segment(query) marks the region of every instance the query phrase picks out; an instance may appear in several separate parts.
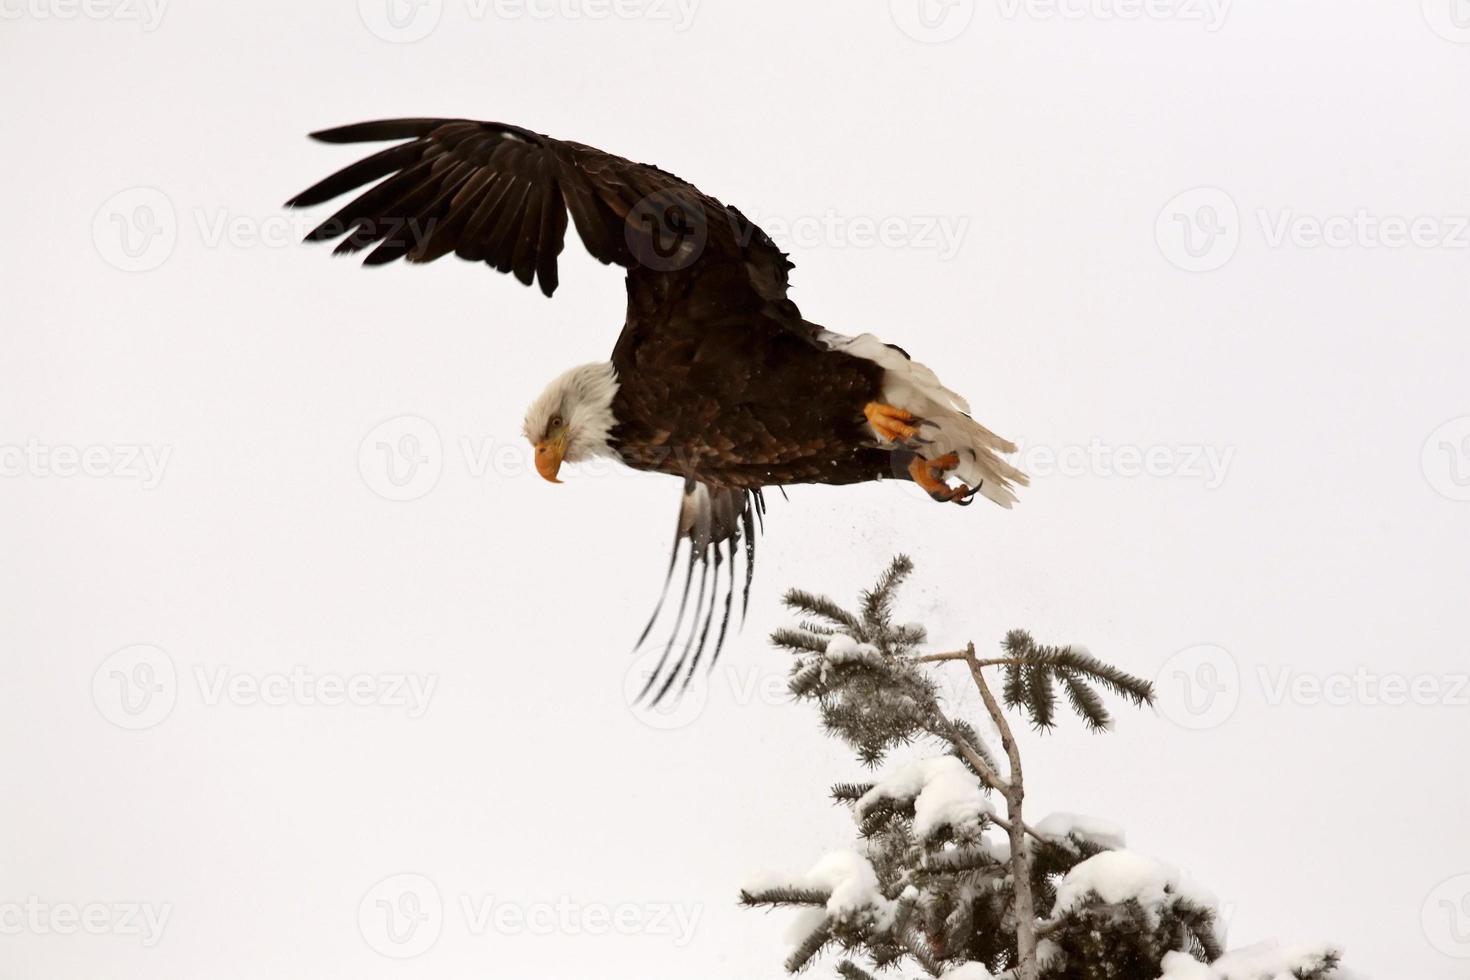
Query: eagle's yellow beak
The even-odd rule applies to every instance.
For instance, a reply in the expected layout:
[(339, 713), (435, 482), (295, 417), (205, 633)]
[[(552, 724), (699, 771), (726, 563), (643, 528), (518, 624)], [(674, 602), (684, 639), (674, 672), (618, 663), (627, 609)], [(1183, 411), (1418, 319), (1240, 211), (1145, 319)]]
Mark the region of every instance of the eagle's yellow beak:
[(539, 442), (535, 443), (535, 465), (538, 472), (543, 478), (553, 483), (560, 483), (557, 477), (565, 452), (567, 439), (565, 430), (555, 436)]

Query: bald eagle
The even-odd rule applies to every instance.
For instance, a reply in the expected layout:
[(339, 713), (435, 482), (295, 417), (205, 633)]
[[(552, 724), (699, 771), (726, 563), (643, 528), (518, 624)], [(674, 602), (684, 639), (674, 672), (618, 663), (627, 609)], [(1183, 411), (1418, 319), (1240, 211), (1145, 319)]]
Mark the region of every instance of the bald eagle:
[[(666, 472), (683, 480), (683, 494), (664, 596), (687, 541), (687, 571), (673, 631), (641, 694), (659, 700), (677, 683), (687, 686), (701, 661), (719, 608), (721, 567), (726, 571), (723, 611), (709, 664), (723, 645), (736, 586), (737, 544), (744, 555), (743, 606), (748, 605), (757, 525), (763, 523), (763, 487), (805, 483), (850, 484), (893, 477), (913, 481), (938, 501), (966, 504), (977, 494), (1009, 508), (1027, 477), (1000, 456), (1016, 447), (970, 418), (967, 402), (901, 349), (867, 334), (846, 337), (806, 320), (788, 295), (790, 263), (767, 235), (738, 212), (659, 168), (510, 125), (461, 119), (414, 118), (365, 122), (311, 134), (325, 143), (396, 142), (314, 184), (287, 202), (288, 208), (313, 206), (372, 184), (305, 236), (311, 242), (340, 239), (335, 254), (367, 252), (364, 263), (429, 262), (453, 252), (554, 294), (569, 216), (590, 255), (626, 269), (627, 315), (609, 360), (572, 368), (552, 381), (526, 412), (524, 427), (541, 477), (556, 483), (562, 464), (608, 456), (636, 469)], [(687, 633), (682, 632), (697, 564), (699, 587)], [(661, 599), (639, 643), (648, 637), (665, 602)], [(682, 633), (682, 653), (664, 670)]]

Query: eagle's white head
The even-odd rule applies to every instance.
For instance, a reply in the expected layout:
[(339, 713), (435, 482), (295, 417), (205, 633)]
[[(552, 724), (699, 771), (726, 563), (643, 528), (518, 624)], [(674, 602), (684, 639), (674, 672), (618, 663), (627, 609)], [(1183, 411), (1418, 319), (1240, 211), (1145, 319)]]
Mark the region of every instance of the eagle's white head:
[(522, 431), (535, 448), (535, 464), (538, 472), (547, 480), (558, 483), (557, 474), (563, 461), (574, 463), (598, 456), (615, 454), (608, 441), (610, 432), (617, 421), (612, 410), (612, 403), (619, 386), (615, 370), (610, 362), (598, 362), (573, 368), (554, 379), (528, 409)]

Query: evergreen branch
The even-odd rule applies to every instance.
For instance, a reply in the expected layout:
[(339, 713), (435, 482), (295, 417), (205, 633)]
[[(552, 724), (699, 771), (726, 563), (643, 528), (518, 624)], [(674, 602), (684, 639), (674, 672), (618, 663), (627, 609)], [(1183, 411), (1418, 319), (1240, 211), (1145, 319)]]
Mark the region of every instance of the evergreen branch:
[(862, 594), (862, 622), (876, 634), (888, 633), (892, 604), (898, 587), (914, 568), (912, 562), (906, 555), (898, 555), (880, 577), (873, 589)]
[(1037, 665), (1025, 668), (1026, 682), (1026, 706), (1037, 729), (1045, 731), (1054, 728), (1056, 699), (1052, 671), (1043, 666)]
[(799, 589), (790, 589), (783, 598), (784, 605), (826, 620), (835, 626), (857, 635), (863, 633), (863, 625), (857, 618), (842, 608), (833, 600), (825, 596), (815, 595)]
[(894, 629), (892, 635), (893, 643), (897, 646), (905, 649), (909, 649), (927, 643), (927, 631), (923, 626), (916, 624), (905, 624)]
[[(951, 725), (961, 733), (967, 742), (988, 764), (992, 770), (998, 771), (999, 767), (987, 744), (969, 723), (961, 719), (952, 721)], [(962, 753), (955, 750), (954, 754), (970, 765)], [(977, 776), (982, 775), (976, 771)]]
[(836, 968), (839, 975), (846, 980), (878, 980), (874, 975), (862, 969), (849, 960), (843, 960)]
[(827, 921), (809, 933), (785, 961), (785, 969), (790, 973), (797, 973), (807, 967), (813, 958), (819, 954), (833, 939), (831, 927)]
[(906, 930), (912, 916), (918, 905), (919, 892), (915, 889), (906, 889), (895, 901), (895, 908), (893, 918), (893, 930), (900, 933)]
[(1001, 866), (1001, 862), (983, 848), (971, 847), (951, 849), (928, 855), (921, 869), (921, 873), (934, 875), (949, 874), (968, 871), (993, 870)]
[(1007, 634), (1004, 645), (1007, 652), (1011, 657), (1033, 663), (1046, 664), (1056, 668), (1064, 668), (1083, 675), (1141, 706), (1153, 706), (1155, 693), (1152, 683), (1123, 671), (1073, 647), (1037, 647), (1028, 633), (1016, 629)]
[(798, 698), (811, 696), (822, 683), (824, 662), (819, 659), (799, 666), (793, 671), (788, 681), (788, 688), (793, 695)]
[(775, 630), (770, 637), (773, 644), (798, 653), (816, 653), (825, 654), (829, 638), (801, 630), (783, 627)]
[(751, 907), (767, 906), (772, 907), (795, 906), (809, 907), (814, 906), (824, 906), (830, 898), (830, 892), (817, 889), (786, 886), (777, 886), (754, 891), (741, 889), (739, 901), (742, 906)]
[(910, 923), (902, 932), (903, 945), (912, 956), (933, 976), (938, 977), (944, 970), (944, 965), (936, 955), (927, 937), (919, 931)]
[(884, 797), (871, 802), (866, 808), (858, 812), (860, 837), (868, 838), (885, 829), (894, 817), (911, 820), (914, 814), (914, 800), (903, 800)]
[(835, 801), (851, 803), (863, 797), (874, 785), (870, 783), (839, 783), (832, 786), (830, 794)]
[(1004, 681), (1002, 689), (1002, 695), (1005, 705), (1010, 708), (1015, 708), (1024, 704), (1026, 696), (1026, 686), (1024, 672), (1026, 668), (1025, 661), (1017, 660), (1007, 664), (1004, 673)]
[(963, 894), (957, 898), (954, 908), (946, 918), (944, 924), (944, 945), (947, 950), (965, 948), (966, 940), (975, 927), (974, 904), (974, 896), (970, 894)]
[(1094, 690), (1068, 670), (1060, 669), (1058, 674), (1071, 707), (1083, 720), (1088, 729), (1095, 732), (1101, 732), (1109, 730), (1112, 724), (1112, 719), (1101, 698)]
[(992, 761), (983, 756), (957, 728), (955, 724), (942, 716), (938, 717), (942, 723), (941, 736), (950, 741), (963, 760), (979, 777), (986, 786), (1004, 794), (1009, 788), (1009, 782), (1001, 776)]

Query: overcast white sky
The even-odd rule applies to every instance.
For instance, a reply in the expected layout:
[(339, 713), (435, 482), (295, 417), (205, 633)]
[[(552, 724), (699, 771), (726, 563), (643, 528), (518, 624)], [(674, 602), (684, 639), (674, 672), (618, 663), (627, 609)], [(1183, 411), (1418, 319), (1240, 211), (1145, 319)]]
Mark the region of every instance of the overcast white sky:
[[(1470, 877), (1466, 597), (1470, 584), (1470, 181), (1470, 10), (1462, 0), (1057, 0), (956, 0), (948, 5), (732, 0), (430, 0), (426, 3), (0, 0), (4, 352), (0, 359), (0, 730), (7, 802), (0, 815), (0, 977), (79, 978), (777, 977), (787, 918), (736, 909), (739, 884), (761, 868), (800, 870), (851, 839), (851, 820), (824, 798), (828, 783), (861, 774), (780, 691), (785, 659), (764, 644), (790, 584), (849, 598), (899, 549), (919, 562), (904, 609), (944, 643), (994, 644), (1012, 626), (1092, 651), (1160, 682), (1160, 711), (1122, 716), (1116, 735), (1026, 737), (1031, 806), (1103, 815), (1128, 826), (1131, 847), (1178, 862), (1226, 903), (1233, 941), (1337, 939), (1370, 977), (1449, 980), (1470, 974)], [(278, 204), (358, 152), (305, 140), (314, 128), (400, 114), (500, 119), (658, 163), (745, 210), (794, 253), (796, 299), (813, 321), (898, 342), (970, 396), (982, 421), (1023, 443), (1035, 483), (1016, 510), (939, 508), (898, 485), (798, 489), (772, 503), (750, 619), (702, 695), (671, 716), (640, 717), (624, 705), (629, 647), (656, 593), (679, 488), (668, 478), (601, 471), (552, 488), (527, 471), (520, 413), (551, 375), (609, 353), (623, 315), (621, 278), (569, 244), (556, 300), (464, 263), (368, 271), (292, 243), (307, 225)], [(345, 687), (369, 705), (321, 704)]]

